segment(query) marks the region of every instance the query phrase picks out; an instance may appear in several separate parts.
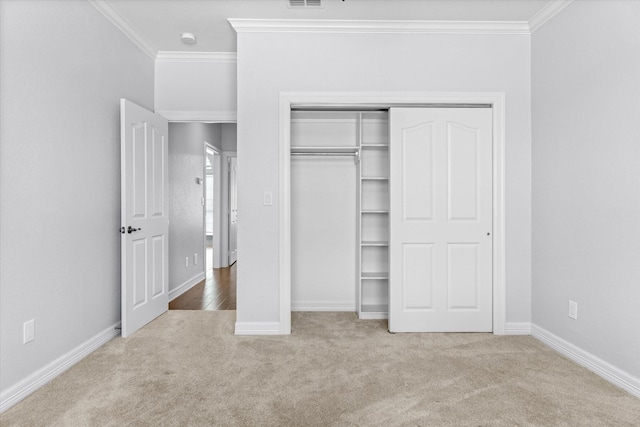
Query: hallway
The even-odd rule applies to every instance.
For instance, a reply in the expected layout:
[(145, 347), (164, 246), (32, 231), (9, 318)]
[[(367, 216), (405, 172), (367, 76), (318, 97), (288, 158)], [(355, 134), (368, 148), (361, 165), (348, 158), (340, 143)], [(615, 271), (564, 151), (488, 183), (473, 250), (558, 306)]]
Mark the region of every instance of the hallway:
[(169, 310), (236, 310), (236, 276), (237, 262), (231, 266), (226, 268), (212, 269), (207, 270), (206, 279), (196, 285), (188, 291), (169, 303)]

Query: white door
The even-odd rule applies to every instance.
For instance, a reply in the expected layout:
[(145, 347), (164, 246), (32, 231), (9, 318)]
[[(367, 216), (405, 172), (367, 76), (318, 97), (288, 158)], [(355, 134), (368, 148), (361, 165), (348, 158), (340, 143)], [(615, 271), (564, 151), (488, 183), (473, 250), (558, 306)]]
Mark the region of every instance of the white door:
[(122, 336), (128, 336), (167, 310), (168, 306), (168, 186), (167, 178), (168, 128), (167, 120), (125, 99), (121, 99), (121, 246), (122, 292), (121, 296), (122, 328)]
[(237, 157), (230, 157), (229, 160), (229, 237), (228, 260), (230, 265), (237, 261), (237, 228), (238, 224), (237, 185)]
[(389, 331), (394, 332), (492, 332), (492, 111), (488, 108), (391, 108), (390, 113), (390, 279)]

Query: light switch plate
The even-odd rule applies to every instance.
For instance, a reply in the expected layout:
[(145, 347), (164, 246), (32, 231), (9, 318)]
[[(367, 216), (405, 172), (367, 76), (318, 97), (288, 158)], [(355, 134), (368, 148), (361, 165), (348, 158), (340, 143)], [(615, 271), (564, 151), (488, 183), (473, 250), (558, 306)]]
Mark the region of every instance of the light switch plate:
[(36, 320), (32, 319), (23, 323), (23, 344), (25, 344), (34, 340), (35, 338), (35, 321)]
[(272, 194), (271, 192), (264, 192), (264, 205), (267, 206), (271, 206), (273, 205)]
[(577, 320), (577, 311), (578, 307), (577, 302), (570, 300), (569, 303), (569, 317), (575, 320)]

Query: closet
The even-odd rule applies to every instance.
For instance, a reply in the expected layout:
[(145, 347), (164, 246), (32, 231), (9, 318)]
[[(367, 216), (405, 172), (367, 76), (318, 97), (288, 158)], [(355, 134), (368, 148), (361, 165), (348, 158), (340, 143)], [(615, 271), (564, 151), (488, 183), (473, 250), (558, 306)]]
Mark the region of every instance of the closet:
[(492, 109), (487, 105), (468, 106), (392, 107), (378, 111), (291, 111), (291, 292), (292, 310), (356, 311), (360, 319), (389, 319), (389, 330), (396, 332), (488, 332), (492, 330), (493, 229)]
[(362, 318), (386, 318), (388, 309), (389, 223), (389, 167), (388, 112), (332, 111), (293, 111), (291, 118), (291, 224), (292, 254), (291, 291), (292, 311), (354, 311)]

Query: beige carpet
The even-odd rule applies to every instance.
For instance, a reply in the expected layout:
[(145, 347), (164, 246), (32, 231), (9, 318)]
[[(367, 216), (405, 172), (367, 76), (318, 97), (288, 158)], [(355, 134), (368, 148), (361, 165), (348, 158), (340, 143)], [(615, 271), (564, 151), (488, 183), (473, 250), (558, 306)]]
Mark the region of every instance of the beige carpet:
[(388, 334), (385, 321), (361, 321), (349, 313), (294, 313), (291, 337), (238, 337), (233, 335), (234, 311), (170, 311), (128, 339), (116, 338), (64, 374), (0, 416), (1, 426), (96, 426), (227, 425), (250, 426), (489, 426), (640, 426), (640, 401), (559, 355), (531, 337), (498, 337), (488, 334)]

